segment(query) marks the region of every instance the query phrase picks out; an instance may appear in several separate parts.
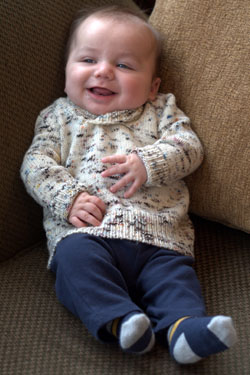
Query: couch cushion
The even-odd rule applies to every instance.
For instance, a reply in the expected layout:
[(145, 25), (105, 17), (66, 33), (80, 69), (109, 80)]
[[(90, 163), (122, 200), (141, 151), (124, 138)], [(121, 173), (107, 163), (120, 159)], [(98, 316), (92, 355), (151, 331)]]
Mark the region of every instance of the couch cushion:
[(155, 8), (150, 21), (164, 36), (162, 68), (162, 92), (173, 92), (177, 97), (179, 106), (191, 117), (194, 129), (198, 134), (205, 147), (205, 159), (203, 165), (191, 176), (187, 180), (191, 194), (191, 211), (202, 216), (250, 232), (250, 175), (249, 171), (250, 153), (250, 107), (249, 103), (250, 97), (250, 24), (249, 20), (250, 8), (250, 0), (237, 1), (233, 0), (185, 0), (181, 1), (171, 0), (157, 0)]
[[(6, 259), (20, 249), (34, 243), (42, 237), (42, 221), (41, 210), (26, 193), (19, 176), (19, 170), (24, 154), (31, 142), (33, 135), (35, 121), (39, 111), (48, 105), (56, 98), (63, 95), (64, 83), (64, 68), (63, 63), (64, 47), (69, 26), (73, 16), (77, 10), (83, 7), (116, 3), (116, 0), (73, 0), (69, 1), (53, 0), (46, 0), (38, 2), (31, 0), (24, 1), (0, 1), (0, 23), (1, 27), (0, 38), (0, 60), (1, 80), (0, 121), (1, 125), (0, 152), (1, 167), (0, 172), (0, 194), (1, 198), (0, 211), (0, 260)], [(135, 7), (133, 0), (121, 0), (120, 3)]]

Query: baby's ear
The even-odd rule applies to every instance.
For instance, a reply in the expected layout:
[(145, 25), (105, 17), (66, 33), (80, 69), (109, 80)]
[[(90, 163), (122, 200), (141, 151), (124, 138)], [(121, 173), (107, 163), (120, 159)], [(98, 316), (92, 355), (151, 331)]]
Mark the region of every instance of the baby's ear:
[(153, 101), (155, 98), (159, 90), (160, 85), (161, 81), (162, 80), (158, 77), (157, 77), (155, 78), (154, 78), (151, 85), (151, 89), (149, 94), (149, 98), (147, 98), (151, 101)]

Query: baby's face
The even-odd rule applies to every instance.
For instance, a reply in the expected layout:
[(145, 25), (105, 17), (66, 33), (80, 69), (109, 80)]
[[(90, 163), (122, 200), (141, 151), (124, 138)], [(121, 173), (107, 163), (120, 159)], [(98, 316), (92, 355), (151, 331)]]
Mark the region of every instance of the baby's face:
[(66, 68), (66, 78), (65, 91), (70, 99), (74, 103), (92, 113), (98, 115), (114, 111), (128, 109), (133, 109), (142, 105), (148, 100), (153, 100), (157, 94), (160, 82), (160, 78), (154, 78), (156, 49), (156, 43), (150, 29), (139, 20), (115, 21), (108, 18), (98, 18), (94, 16), (90, 16), (79, 26), (72, 44)]

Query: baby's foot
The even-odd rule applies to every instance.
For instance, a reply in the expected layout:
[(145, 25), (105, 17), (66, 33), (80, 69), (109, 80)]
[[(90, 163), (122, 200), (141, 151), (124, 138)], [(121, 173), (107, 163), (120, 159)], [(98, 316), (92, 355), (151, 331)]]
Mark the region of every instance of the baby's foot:
[(145, 353), (151, 350), (154, 345), (155, 341), (155, 337), (151, 325), (149, 318), (145, 314), (141, 313), (134, 313), (129, 314), (124, 317), (119, 319), (115, 319), (112, 324), (112, 332), (119, 340), (120, 346), (124, 351), (132, 353), (141, 354)]
[(183, 364), (194, 363), (210, 355), (227, 349), (233, 345), (236, 341), (236, 332), (234, 328), (232, 320), (230, 317), (222, 316), (215, 316), (213, 317), (203, 317), (195, 318), (185, 317), (179, 320), (169, 328), (168, 335), (168, 341), (171, 355), (178, 363)]

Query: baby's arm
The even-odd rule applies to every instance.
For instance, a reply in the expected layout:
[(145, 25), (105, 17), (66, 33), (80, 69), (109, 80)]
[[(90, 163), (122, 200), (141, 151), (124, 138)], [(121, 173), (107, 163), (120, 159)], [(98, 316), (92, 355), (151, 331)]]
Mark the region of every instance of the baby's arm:
[[(60, 117), (55, 109), (56, 104), (52, 104), (51, 106), (42, 111), (37, 120), (35, 130), (35, 135), (32, 143), (24, 158), (21, 170), (21, 176), (28, 192), (45, 210), (49, 210), (53, 216), (61, 220), (68, 221), (70, 211), (73, 209), (72, 202), (79, 203), (76, 197), (80, 197), (82, 192), (88, 191), (83, 184), (71, 174), (64, 164), (61, 149), (61, 134), (62, 126)], [(72, 225), (76, 225), (76, 219), (73, 219)], [(95, 215), (100, 218), (100, 214)]]
[(143, 162), (140, 158), (136, 153), (132, 153), (128, 155), (114, 155), (103, 158), (102, 161), (104, 163), (116, 163), (101, 173), (103, 178), (115, 175), (123, 175), (123, 177), (116, 182), (110, 189), (111, 193), (116, 193), (117, 191), (130, 184), (129, 188), (125, 191), (124, 196), (125, 198), (129, 198), (133, 196), (138, 189), (146, 182), (147, 178), (147, 172)]
[(184, 178), (196, 170), (201, 163), (204, 155), (202, 145), (199, 139), (192, 129), (190, 124), (190, 120), (176, 105), (175, 95), (169, 94), (163, 95), (158, 100), (164, 100), (163, 109), (158, 126), (159, 138), (155, 143), (142, 147), (136, 148), (135, 150), (144, 163), (147, 173), (147, 180), (144, 186), (159, 186), (172, 184)]

